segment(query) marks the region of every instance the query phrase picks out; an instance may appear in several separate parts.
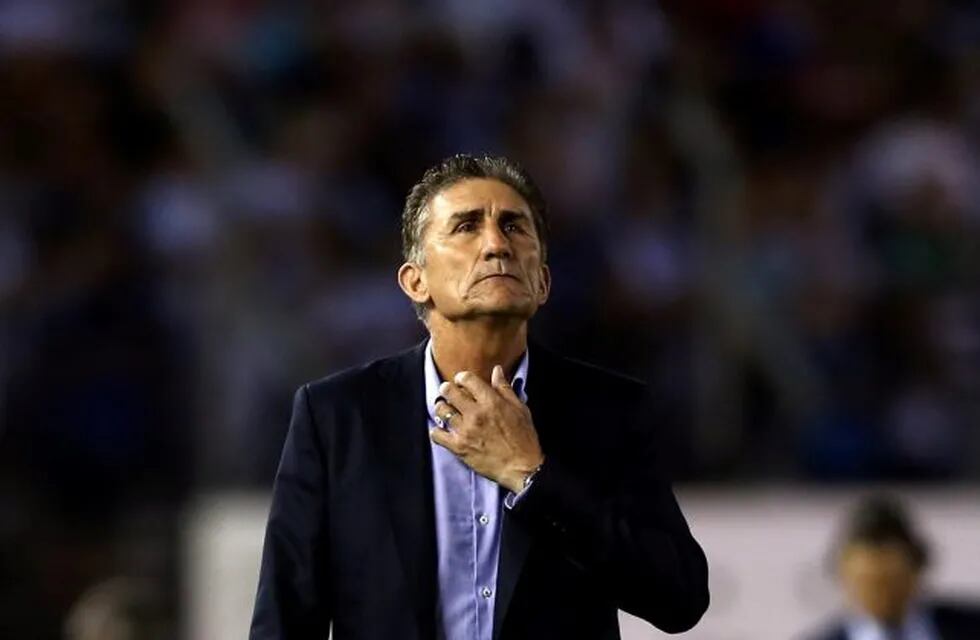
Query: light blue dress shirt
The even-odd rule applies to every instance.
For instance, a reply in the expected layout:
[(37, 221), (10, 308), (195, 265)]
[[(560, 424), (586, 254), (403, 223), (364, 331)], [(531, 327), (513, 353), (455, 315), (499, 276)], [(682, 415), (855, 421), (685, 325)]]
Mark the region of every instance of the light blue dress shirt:
[[(473, 471), (442, 446), (431, 442), (438, 571), (439, 619), (443, 638), (454, 640), (491, 640), (504, 501), (501, 486)], [(435, 405), (441, 380), (432, 356), (431, 339), (425, 349), (425, 383), (428, 414), (428, 428), (442, 427), (442, 422), (435, 415)], [(526, 351), (510, 384), (522, 401), (526, 402), (525, 383), (527, 378), (528, 356)], [(507, 491), (507, 506), (513, 506), (514, 495)]]

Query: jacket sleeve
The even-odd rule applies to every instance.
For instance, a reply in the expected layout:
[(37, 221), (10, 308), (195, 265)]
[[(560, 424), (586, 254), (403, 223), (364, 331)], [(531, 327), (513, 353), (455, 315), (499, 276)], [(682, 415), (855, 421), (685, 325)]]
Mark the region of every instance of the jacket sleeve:
[(622, 447), (615, 448), (619, 453), (615, 482), (603, 490), (578, 468), (573, 468), (557, 454), (545, 451), (546, 459), (534, 482), (514, 507), (513, 514), (535, 530), (557, 542), (566, 559), (598, 579), (618, 608), (644, 619), (667, 633), (678, 633), (692, 628), (706, 611), (709, 601), (707, 562), (704, 552), (692, 536), (658, 460), (649, 401), (643, 401), (630, 415)]
[(324, 457), (313, 420), (308, 388), (305, 384), (295, 394), (290, 424), (274, 485), (271, 507), (265, 536), (259, 580), (249, 640), (326, 640), (332, 615), (328, 585), (326, 549), (327, 514), (325, 506), (325, 486)]

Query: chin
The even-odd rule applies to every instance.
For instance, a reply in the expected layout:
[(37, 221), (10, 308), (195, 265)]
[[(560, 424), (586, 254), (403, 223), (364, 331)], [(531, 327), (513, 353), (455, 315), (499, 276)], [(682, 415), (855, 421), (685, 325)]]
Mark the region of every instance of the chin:
[(484, 317), (530, 319), (535, 313), (538, 307), (530, 301), (525, 300), (506, 303), (494, 304), (484, 304), (474, 305), (466, 315), (473, 318)]

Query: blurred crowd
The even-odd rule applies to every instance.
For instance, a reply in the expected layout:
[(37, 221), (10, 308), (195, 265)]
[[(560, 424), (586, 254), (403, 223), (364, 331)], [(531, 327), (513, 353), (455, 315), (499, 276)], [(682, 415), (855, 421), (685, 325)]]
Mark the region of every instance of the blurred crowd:
[[(0, 630), (31, 628), (38, 639), (60, 637), (66, 607), (93, 578), (123, 567), (172, 583), (177, 516), (196, 492), (219, 487), (267, 488), (275, 470), (293, 390), (302, 382), (412, 344), (425, 335), (393, 277), (400, 260), (399, 219), (404, 195), (428, 165), (459, 151), (507, 154), (526, 165), (551, 202), (553, 294), (533, 328), (545, 344), (648, 380), (660, 399), (675, 478), (699, 481), (976, 480), (980, 465), (980, 6), (967, 0), (843, 1), (448, 0), (262, 1), (1, 0), (0, 5), (0, 475), (0, 540)], [(132, 549), (119, 541), (160, 541)]]

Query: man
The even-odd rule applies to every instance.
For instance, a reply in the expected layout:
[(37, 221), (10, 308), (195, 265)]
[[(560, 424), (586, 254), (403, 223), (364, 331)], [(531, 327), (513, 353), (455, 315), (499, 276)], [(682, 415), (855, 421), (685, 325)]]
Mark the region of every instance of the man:
[(824, 640), (974, 640), (980, 637), (980, 609), (963, 605), (925, 600), (920, 596), (923, 573), (928, 564), (929, 550), (900, 504), (889, 497), (875, 496), (862, 501), (849, 517), (835, 558), (837, 571), (851, 611), (846, 617), (815, 637)]
[(408, 195), (403, 215), (403, 263), (397, 279), (429, 331), (430, 339), (409, 351), (303, 386), (296, 394), (292, 419), (274, 488), (251, 634), (252, 640), (324, 639), (331, 624), (335, 640), (362, 638), (484, 640), (531, 638), (619, 638), (617, 609), (628, 611), (671, 633), (690, 629), (708, 607), (706, 558), (688, 528), (657, 462), (656, 428), (642, 385), (630, 379), (563, 358), (527, 341), (528, 321), (550, 293), (544, 199), (528, 175), (508, 159), (459, 155), (429, 170)]

